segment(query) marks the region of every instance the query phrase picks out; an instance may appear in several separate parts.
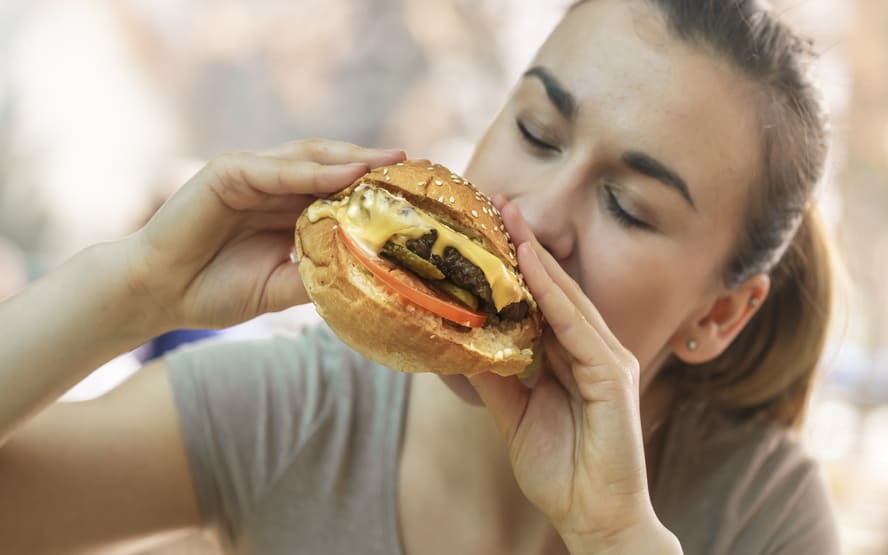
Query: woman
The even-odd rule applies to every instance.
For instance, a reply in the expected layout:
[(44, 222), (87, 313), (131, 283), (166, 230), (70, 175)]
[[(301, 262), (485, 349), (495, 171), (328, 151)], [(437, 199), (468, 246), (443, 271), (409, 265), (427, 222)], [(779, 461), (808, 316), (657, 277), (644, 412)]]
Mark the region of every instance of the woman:
[(13, 552), (75, 551), (202, 526), (214, 526), (223, 544), (241, 553), (830, 553), (838, 550), (824, 484), (788, 432), (801, 416), (822, 345), (829, 303), (829, 271), (808, 203), (823, 166), (824, 134), (813, 92), (802, 76), (803, 45), (771, 16), (747, 1), (588, 0), (574, 6), (541, 49), (479, 145), (465, 174), (496, 198), (517, 247), (522, 270), (552, 329), (545, 339), (548, 365), (532, 387), (489, 375), (449, 380), (390, 372), (356, 356), (321, 327), (295, 339), (186, 349), (152, 365), (107, 397), (85, 405), (44, 408), (64, 389), (110, 357), (173, 327), (221, 327), (307, 300), (295, 266), (288, 262), (294, 218), (315, 197), (342, 188), (370, 167), (397, 162), (405, 155), (322, 141), (296, 142), (265, 151), (221, 156), (190, 180), (142, 230), (126, 239), (90, 248), (0, 308), (3, 326), (0, 424), (6, 444), (0, 451), (0, 535)]

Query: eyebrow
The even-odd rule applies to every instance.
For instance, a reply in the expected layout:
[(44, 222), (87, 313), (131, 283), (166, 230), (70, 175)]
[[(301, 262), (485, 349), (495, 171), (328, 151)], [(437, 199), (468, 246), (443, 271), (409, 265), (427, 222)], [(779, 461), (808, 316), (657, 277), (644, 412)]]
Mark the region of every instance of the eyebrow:
[[(622, 162), (627, 166), (642, 174), (652, 178), (677, 191), (695, 211), (697, 208), (686, 183), (676, 172), (668, 168), (665, 164), (642, 152), (636, 151), (626, 151), (622, 157)], [(578, 104), (575, 98), (545, 67), (535, 66), (524, 73), (523, 77), (536, 77), (542, 82), (548, 97), (559, 113), (569, 120), (575, 120), (578, 109)]]
[(627, 166), (642, 174), (652, 178), (677, 191), (687, 202), (694, 210), (698, 210), (685, 182), (678, 174), (670, 169), (663, 163), (644, 153), (636, 151), (627, 151), (622, 156), (622, 162)]
[(523, 77), (536, 77), (541, 81), (545, 88), (548, 97), (559, 113), (569, 120), (575, 119), (577, 112), (577, 103), (575, 97), (545, 68), (541, 66), (535, 66), (524, 73)]

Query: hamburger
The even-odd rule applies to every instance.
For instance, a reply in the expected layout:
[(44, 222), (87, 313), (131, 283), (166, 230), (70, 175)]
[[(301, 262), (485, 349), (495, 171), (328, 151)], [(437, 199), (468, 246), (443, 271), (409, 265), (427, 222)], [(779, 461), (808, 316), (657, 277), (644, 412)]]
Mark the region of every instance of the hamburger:
[(541, 332), (542, 316), (518, 269), (515, 250), (496, 207), (467, 180), (440, 165), (422, 159), (374, 169), (337, 194), (314, 202), (297, 218), (295, 244), (301, 278), (321, 317), (344, 342), (366, 357), (398, 371), (472, 375), (481, 372), (493, 372), (504, 376), (522, 373), (532, 363)]

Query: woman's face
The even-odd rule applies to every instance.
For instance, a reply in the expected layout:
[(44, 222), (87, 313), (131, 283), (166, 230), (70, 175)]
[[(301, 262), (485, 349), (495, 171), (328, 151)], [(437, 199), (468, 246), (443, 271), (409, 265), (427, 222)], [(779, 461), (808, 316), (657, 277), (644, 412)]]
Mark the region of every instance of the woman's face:
[(639, 359), (645, 384), (675, 345), (685, 344), (687, 323), (702, 317), (722, 291), (721, 270), (741, 226), (741, 215), (760, 157), (752, 88), (739, 74), (703, 50), (671, 37), (657, 9), (638, 1), (592, 0), (573, 10), (547, 40), (478, 146), (465, 174), (488, 193), (500, 192), (517, 204), (538, 238), (582, 287), (621, 342)]

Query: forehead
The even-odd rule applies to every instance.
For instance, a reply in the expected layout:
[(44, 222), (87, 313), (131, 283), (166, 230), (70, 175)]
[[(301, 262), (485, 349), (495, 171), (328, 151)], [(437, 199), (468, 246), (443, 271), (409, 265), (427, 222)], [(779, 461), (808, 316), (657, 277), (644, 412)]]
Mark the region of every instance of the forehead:
[(686, 179), (694, 197), (704, 205), (727, 196), (734, 202), (747, 190), (759, 166), (760, 146), (753, 86), (736, 71), (705, 50), (671, 36), (657, 8), (636, 0), (590, 0), (569, 13), (540, 50), (533, 64), (545, 66), (577, 100), (576, 142), (596, 141), (595, 149), (632, 149), (641, 150), (667, 163)]

